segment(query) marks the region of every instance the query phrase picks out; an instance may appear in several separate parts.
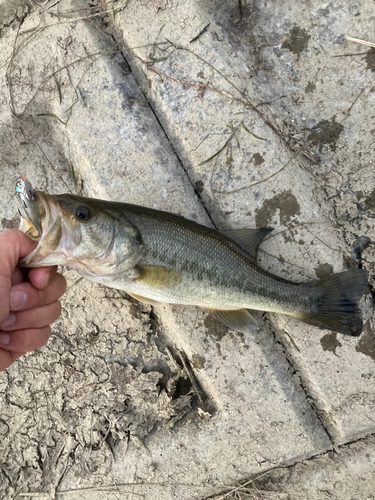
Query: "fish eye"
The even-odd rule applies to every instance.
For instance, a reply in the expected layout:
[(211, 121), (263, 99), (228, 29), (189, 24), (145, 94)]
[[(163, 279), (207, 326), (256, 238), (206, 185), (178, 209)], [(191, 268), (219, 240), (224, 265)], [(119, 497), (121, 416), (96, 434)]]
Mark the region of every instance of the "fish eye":
[(80, 206), (76, 209), (75, 213), (75, 217), (80, 221), (87, 221), (91, 218), (91, 214), (89, 208), (85, 206)]

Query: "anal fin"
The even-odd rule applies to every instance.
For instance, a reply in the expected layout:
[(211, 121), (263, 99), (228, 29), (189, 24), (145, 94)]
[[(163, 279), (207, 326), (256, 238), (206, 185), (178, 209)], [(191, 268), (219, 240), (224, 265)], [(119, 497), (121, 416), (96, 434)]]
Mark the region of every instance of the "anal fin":
[(218, 310), (206, 308), (207, 311), (216, 319), (231, 329), (245, 334), (257, 332), (259, 328), (257, 321), (254, 318), (246, 309), (230, 310)]
[(156, 306), (162, 304), (162, 303), (153, 299), (148, 298), (143, 296), (132, 293), (126, 292), (128, 295), (143, 303)]

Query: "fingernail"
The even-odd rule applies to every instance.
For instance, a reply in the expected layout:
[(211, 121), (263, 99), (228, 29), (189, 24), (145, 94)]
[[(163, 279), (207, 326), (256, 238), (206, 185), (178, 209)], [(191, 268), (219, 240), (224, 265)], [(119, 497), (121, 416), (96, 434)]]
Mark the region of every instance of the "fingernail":
[(49, 284), (50, 280), (51, 273), (50, 272), (46, 272), (45, 278), (44, 280), (44, 284), (43, 288), (44, 288)]
[(10, 335), (6, 333), (0, 333), (0, 345), (5, 346), (9, 344), (10, 339)]
[(10, 299), (10, 303), (11, 309), (17, 309), (23, 306), (26, 302), (27, 297), (26, 293), (25, 293), (21, 291), (15, 291), (11, 293)]
[(10, 313), (8, 317), (0, 324), (0, 329), (6, 327), (10, 326), (14, 324), (16, 318), (14, 314)]

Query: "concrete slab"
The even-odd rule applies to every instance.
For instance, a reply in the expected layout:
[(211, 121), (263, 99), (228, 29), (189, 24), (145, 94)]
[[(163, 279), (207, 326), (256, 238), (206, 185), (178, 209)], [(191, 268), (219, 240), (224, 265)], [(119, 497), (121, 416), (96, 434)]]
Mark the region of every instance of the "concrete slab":
[(372, 499), (374, 494), (375, 441), (373, 435), (368, 438), (339, 447), (337, 453), (331, 451), (321, 456), (285, 469), (275, 469), (258, 480), (254, 481), (254, 494), (259, 494), (259, 498), (271, 499), (276, 498), (291, 500), (321, 500), (329, 498), (334, 500), (349, 499), (357, 500), (364, 499)]
[[(371, 156), (373, 150), (372, 129), (373, 88), (371, 55), (365, 47), (346, 42), (345, 34), (370, 33), (371, 11), (366, 1), (341, 6), (314, 1), (302, 13), (299, 6), (265, 1), (247, 8), (221, 1), (199, 2), (193, 0), (182, 4), (168, 3), (161, 7), (149, 2), (142, 5), (129, 2), (124, 10), (115, 14), (110, 28), (145, 92), (184, 166), (191, 181), (199, 190), (204, 204), (218, 227), (249, 227), (274, 226), (277, 233), (264, 244), (260, 259), (262, 265), (281, 276), (300, 281), (320, 278), (359, 264), (373, 272), (375, 255), (373, 245), (375, 230), (372, 197), (375, 189)], [(361, 339), (350, 339), (318, 330), (287, 318), (272, 317), (272, 322), (333, 440), (342, 443), (374, 431), (372, 415), (375, 398), (375, 388), (373, 376), (374, 325), (374, 308), (372, 296), (368, 294), (363, 301), (365, 329)]]
[[(28, 492), (55, 495), (55, 491), (123, 483), (133, 496), (146, 494), (151, 498), (188, 498), (268, 467), (306, 458), (332, 446), (282, 348), (267, 325), (257, 339), (235, 335), (208, 318), (201, 310), (164, 307), (156, 310), (130, 302), (124, 294), (82, 282), (73, 273), (65, 271), (71, 287), (63, 303), (64, 312), (47, 347), (27, 356), (1, 376), (1, 420), (3, 471), (0, 486), (4, 499)], [(101, 30), (75, 18), (84, 16), (74, 3), (61, 2), (57, 5), (21, 12), (22, 28), (2, 30), (2, 75), (3, 87), (1, 115), (2, 125), (1, 174), (3, 178), (1, 204), (3, 227), (11, 226), (17, 203), (8, 194), (13, 193), (15, 176), (24, 174), (38, 187), (53, 192), (73, 191), (175, 211), (209, 225), (210, 217), (198, 198), (199, 187), (191, 182), (125, 62)], [(90, 498), (104, 496), (89, 489)], [(68, 493), (82, 499), (82, 490)]]

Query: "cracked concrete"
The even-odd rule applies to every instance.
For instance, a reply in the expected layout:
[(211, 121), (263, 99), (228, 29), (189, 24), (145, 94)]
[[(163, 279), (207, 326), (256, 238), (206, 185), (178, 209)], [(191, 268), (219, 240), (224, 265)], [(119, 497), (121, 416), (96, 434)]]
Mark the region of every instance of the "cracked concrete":
[(204, 2), (116, 1), (97, 8), (82, 1), (59, 0), (39, 6), (33, 3), (2, 1), (6, 8), (0, 11), (0, 134), (1, 217), (3, 228), (15, 225), (16, 202), (12, 197), (16, 176), (25, 174), (39, 188), (55, 193), (68, 191), (167, 210), (219, 228), (274, 226), (275, 230), (259, 251), (259, 264), (274, 273), (296, 281), (315, 279), (358, 265), (371, 271), (370, 289), (362, 301), (365, 327), (359, 340), (325, 332), (282, 316), (257, 314), (263, 330), (257, 337), (247, 337), (228, 330), (199, 309), (165, 306), (154, 308), (136, 303), (125, 294), (80, 280), (72, 271), (63, 270), (70, 284), (49, 345), (23, 358), (0, 377), (1, 493), (7, 500), (27, 492), (83, 498), (113, 497), (102, 489), (112, 484), (125, 497), (197, 499), (229, 492), (228, 485), (265, 473), (253, 483), (266, 499), (276, 491), (280, 498), (338, 498), (371, 498), (371, 484), (359, 487), (346, 477), (348, 462), (364, 477), (373, 476), (372, 438), (346, 444), (374, 432), (373, 415), (375, 397), (373, 292), (375, 224), (373, 196), (375, 189), (372, 160), (373, 99), (371, 55), (367, 48), (344, 41), (347, 34), (371, 40), (371, 9), (365, 1), (346, 6), (314, 0), (304, 10), (280, 2), (260, 1), (250, 5), (210, 0)]

